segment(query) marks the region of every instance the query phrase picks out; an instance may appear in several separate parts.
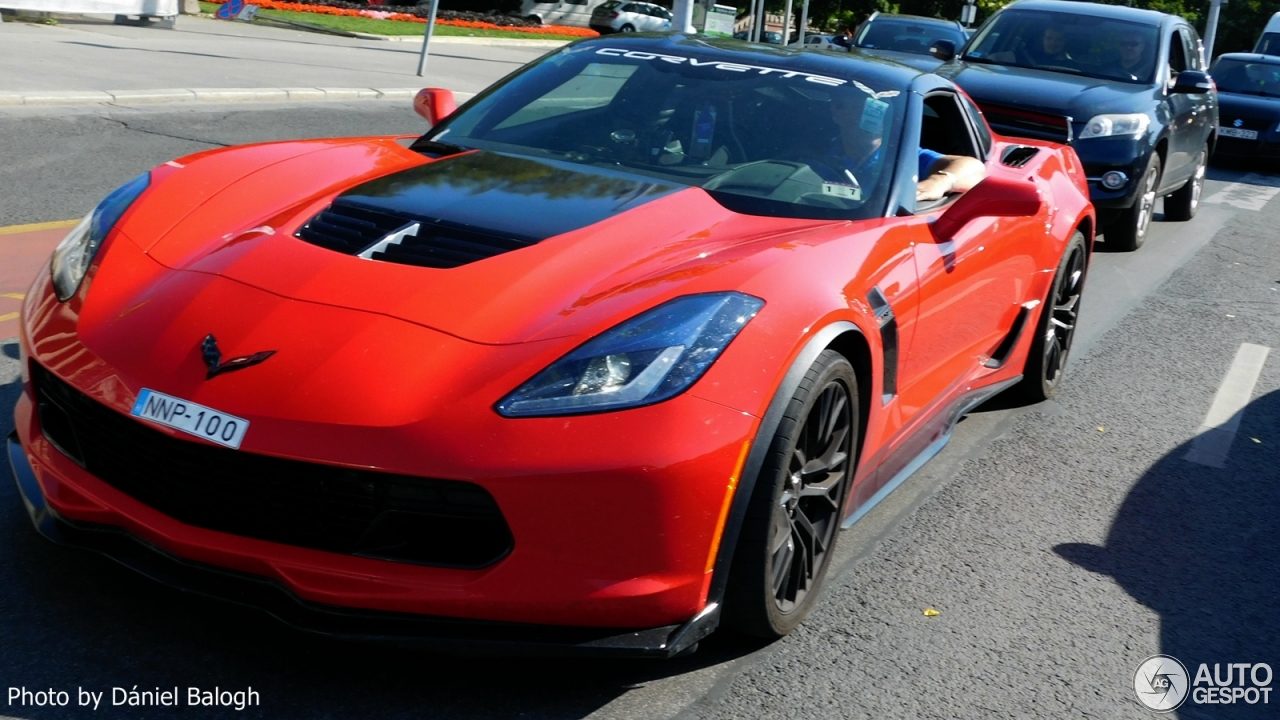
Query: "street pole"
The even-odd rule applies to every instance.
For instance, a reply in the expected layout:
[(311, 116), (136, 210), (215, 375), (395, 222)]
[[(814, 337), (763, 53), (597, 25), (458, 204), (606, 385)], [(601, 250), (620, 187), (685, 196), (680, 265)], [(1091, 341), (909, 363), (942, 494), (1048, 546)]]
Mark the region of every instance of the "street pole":
[(803, 0), (802, 7), (802, 12), (798, 39), (798, 43), (802, 48), (804, 46), (808, 15), (809, 5), (810, 0)]
[(765, 15), (765, 0), (759, 0), (754, 32), (754, 42), (761, 42), (763, 38)]
[(1213, 59), (1213, 51), (1221, 6), (1226, 0), (1211, 0), (1209, 15), (1207, 20), (1204, 44), (1206, 55), (1205, 62), (1211, 64)]
[(424, 76), (428, 55), (429, 43), (432, 37), (434, 25), (436, 20), (438, 5), (439, 0), (431, 0), (428, 19), (426, 25), (417, 72), (417, 76), (421, 77)]
[(792, 6), (793, 0), (786, 0), (784, 15), (784, 20), (782, 30), (782, 45), (785, 47), (790, 44), (790, 30), (792, 18)]

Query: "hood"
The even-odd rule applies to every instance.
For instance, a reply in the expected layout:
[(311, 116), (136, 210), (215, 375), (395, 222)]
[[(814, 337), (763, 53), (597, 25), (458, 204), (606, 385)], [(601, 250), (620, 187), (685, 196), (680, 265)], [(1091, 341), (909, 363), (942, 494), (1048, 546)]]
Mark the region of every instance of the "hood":
[(1142, 85), (1042, 70), (958, 61), (954, 61), (939, 68), (937, 73), (955, 82), (979, 104), (997, 104), (1057, 116), (1069, 116), (1077, 123), (1085, 123), (1096, 114), (1109, 113), (1144, 112), (1152, 106), (1158, 90)]
[(944, 63), (931, 55), (884, 49), (856, 48), (857, 53), (865, 57), (885, 59), (914, 68), (926, 73), (934, 71)]
[(1240, 119), (1246, 121), (1241, 127), (1259, 129), (1250, 120), (1265, 121), (1265, 126), (1270, 126), (1272, 121), (1280, 121), (1280, 98), (1224, 92), (1218, 91), (1220, 125), (1224, 127), (1232, 127), (1235, 120)]
[[(220, 153), (172, 173), (143, 195), (118, 229), (166, 269), (220, 276), (283, 297), (394, 317), (473, 342), (497, 345), (581, 334), (617, 320), (633, 308), (681, 294), (734, 288), (760, 268), (744, 260), (793, 236), (834, 222), (745, 216), (727, 210), (701, 189), (665, 184), (641, 175), (499, 154), (471, 153), (432, 160), (384, 138), (273, 151), (265, 165), (254, 161), (253, 149)], [(390, 218), (387, 228), (403, 220), (419, 224), (421, 236), (444, 235), (471, 245), (499, 243), (501, 251), (451, 267), (427, 267), (384, 259), (365, 259), (351, 252), (302, 239), (323, 211), (344, 206)], [(192, 188), (202, 188), (204, 202), (190, 211)]]

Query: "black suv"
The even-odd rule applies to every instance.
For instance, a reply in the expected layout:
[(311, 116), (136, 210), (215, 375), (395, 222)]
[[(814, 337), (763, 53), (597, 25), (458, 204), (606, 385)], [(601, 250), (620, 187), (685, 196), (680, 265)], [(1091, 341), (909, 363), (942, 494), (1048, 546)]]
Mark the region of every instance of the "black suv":
[(1107, 246), (1122, 250), (1136, 250), (1145, 239), (1157, 196), (1165, 196), (1164, 215), (1169, 221), (1193, 218), (1200, 199), (1206, 166), (1216, 141), (1218, 106), (1215, 89), (1205, 70), (1201, 43), (1194, 29), (1178, 16), (1118, 6), (1052, 0), (1022, 0), (1004, 8), (989, 19), (953, 60), (948, 45), (934, 44), (935, 56), (950, 61), (936, 72), (957, 82), (979, 105), (991, 127), (1002, 134), (1052, 140), (1071, 144), (1085, 165), (1093, 204), (1098, 208)]

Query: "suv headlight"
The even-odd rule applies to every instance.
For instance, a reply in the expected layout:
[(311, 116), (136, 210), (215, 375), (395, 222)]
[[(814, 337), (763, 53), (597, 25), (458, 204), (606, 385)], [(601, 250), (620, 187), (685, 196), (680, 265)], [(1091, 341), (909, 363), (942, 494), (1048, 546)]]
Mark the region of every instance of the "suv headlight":
[(149, 171), (135, 178), (114, 191), (103, 200), (73, 228), (54, 250), (51, 262), (51, 271), (53, 283), (58, 299), (64, 302), (74, 295), (103, 241), (126, 210), (149, 185), (150, 175)]
[(1095, 116), (1086, 124), (1079, 137), (1080, 140), (1098, 137), (1141, 136), (1149, 128), (1149, 117), (1141, 112), (1131, 114), (1103, 114)]
[(547, 416), (618, 410), (656, 403), (679, 394), (698, 380), (765, 302), (761, 299), (735, 292), (692, 295), (674, 299), (624, 322), (575, 349), (519, 387), (495, 407), (505, 417)]

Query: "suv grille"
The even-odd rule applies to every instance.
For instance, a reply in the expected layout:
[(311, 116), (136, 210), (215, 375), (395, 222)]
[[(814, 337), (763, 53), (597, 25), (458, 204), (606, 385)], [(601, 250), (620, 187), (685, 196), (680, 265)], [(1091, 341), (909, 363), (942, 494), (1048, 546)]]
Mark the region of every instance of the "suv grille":
[(350, 255), (358, 255), (394, 232), (416, 222), (419, 226), (415, 235), (407, 235), (399, 241), (369, 255), (369, 259), (441, 269), (453, 268), (532, 245), (531, 241), (452, 226), (438, 222), (365, 209), (347, 203), (335, 202), (305, 224), (294, 236), (313, 244)]
[(388, 474), (263, 456), (174, 438), (92, 400), (32, 361), (31, 372), (44, 436), (97, 478), (162, 513), (192, 526), (312, 549), (424, 564), (457, 567), (482, 567), (500, 560), (514, 543), (497, 503), (487, 491), (473, 483)]
[(991, 127), (1002, 135), (1026, 137), (1048, 140), (1060, 143), (1070, 143), (1073, 139), (1071, 118), (1041, 113), (985, 103), (979, 105), (984, 116)]

